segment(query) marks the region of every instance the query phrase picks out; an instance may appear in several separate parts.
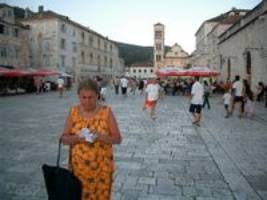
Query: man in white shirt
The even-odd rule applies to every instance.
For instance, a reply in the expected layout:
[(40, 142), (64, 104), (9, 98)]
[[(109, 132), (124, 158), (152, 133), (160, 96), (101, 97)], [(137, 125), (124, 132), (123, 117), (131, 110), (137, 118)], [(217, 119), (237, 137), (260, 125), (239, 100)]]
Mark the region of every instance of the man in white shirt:
[(128, 80), (123, 76), (120, 80), (121, 91), (123, 96), (127, 96), (127, 90), (128, 84)]
[(195, 81), (193, 85), (192, 86), (190, 98), (190, 102), (191, 102), (189, 110), (192, 114), (192, 123), (198, 126), (200, 126), (201, 112), (203, 104), (203, 100), (204, 90), (203, 86), (201, 85), (199, 81), (199, 77), (195, 77)]
[(159, 98), (159, 93), (160, 87), (156, 79), (156, 78), (153, 77), (148, 84), (145, 90), (145, 101), (144, 105), (143, 110), (150, 109), (150, 115), (151, 119), (155, 120), (156, 118), (155, 110), (156, 108), (157, 101)]
[(240, 77), (241, 76), (237, 75), (235, 76), (235, 80), (233, 84), (232, 89), (233, 101), (230, 113), (230, 115), (232, 115), (235, 109), (235, 106), (238, 102), (240, 105), (240, 111), (239, 116), (242, 117), (244, 110), (243, 92), (243, 85), (241, 81), (240, 82)]

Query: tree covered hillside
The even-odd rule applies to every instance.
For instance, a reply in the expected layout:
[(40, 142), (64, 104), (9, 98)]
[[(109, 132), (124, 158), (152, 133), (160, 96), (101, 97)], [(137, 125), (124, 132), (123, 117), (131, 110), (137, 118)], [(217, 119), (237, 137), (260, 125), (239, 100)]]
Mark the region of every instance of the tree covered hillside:
[(129, 66), (134, 63), (153, 63), (153, 47), (147, 47), (129, 44), (117, 42), (116, 43), (119, 49), (119, 56), (124, 59), (126, 67), (127, 66)]

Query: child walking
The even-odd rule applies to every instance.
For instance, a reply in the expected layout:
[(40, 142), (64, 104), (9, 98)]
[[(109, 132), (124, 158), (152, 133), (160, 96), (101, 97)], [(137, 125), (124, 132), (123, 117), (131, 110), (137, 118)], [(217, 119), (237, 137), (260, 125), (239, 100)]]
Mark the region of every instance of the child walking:
[(228, 118), (230, 114), (230, 110), (229, 109), (231, 101), (231, 97), (232, 97), (229, 91), (229, 89), (226, 89), (224, 94), (223, 97), (224, 109), (225, 107), (226, 113), (225, 118)]
[(245, 103), (244, 110), (245, 118), (249, 118), (252, 119), (255, 115), (255, 109), (253, 99), (253, 94), (251, 90), (245, 95)]

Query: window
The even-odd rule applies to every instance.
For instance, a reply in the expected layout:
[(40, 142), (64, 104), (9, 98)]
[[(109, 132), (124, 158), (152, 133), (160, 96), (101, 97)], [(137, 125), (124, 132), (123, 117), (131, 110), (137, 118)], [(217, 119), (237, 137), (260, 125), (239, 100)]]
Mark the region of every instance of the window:
[(72, 67), (75, 68), (76, 66), (76, 58), (74, 57), (72, 57)]
[(12, 11), (10, 10), (8, 10), (8, 17), (11, 17), (12, 15)]
[(133, 69), (133, 73), (136, 73), (136, 69)]
[(4, 25), (2, 24), (0, 24), (0, 34), (4, 34)]
[(155, 38), (160, 39), (162, 38), (162, 31), (155, 31)]
[(99, 37), (98, 39), (98, 48), (102, 47), (101, 46), (101, 42)]
[(76, 33), (75, 29), (73, 29), (72, 34), (72, 36), (76, 36)]
[(150, 73), (153, 73), (153, 69), (149, 70), (152, 72)]
[(112, 68), (113, 64), (113, 60), (111, 58), (110, 60), (110, 68)]
[(161, 43), (156, 43), (156, 50), (160, 51), (161, 49), (162, 51), (162, 47)]
[(50, 50), (50, 45), (49, 41), (45, 41), (44, 44), (44, 49), (46, 52)]
[(50, 59), (49, 55), (43, 55), (44, 64), (47, 66), (50, 65)]
[(110, 51), (112, 51), (113, 47), (111, 43), (110, 46)]
[(107, 50), (107, 42), (104, 42), (104, 50)]
[(85, 54), (82, 50), (81, 55), (81, 63), (84, 64), (85, 64)]
[(140, 74), (142, 71), (141, 69), (138, 70)]
[(144, 69), (144, 73), (147, 73), (147, 71), (148, 70)]
[(7, 48), (0, 48), (0, 56), (4, 58), (7, 57)]
[(6, 16), (6, 11), (4, 10), (3, 9), (2, 18), (5, 18)]
[(65, 39), (61, 39), (61, 46), (60, 44), (61, 48), (62, 49), (66, 49), (66, 43)]
[(107, 57), (105, 55), (104, 60), (104, 66), (107, 66)]
[(90, 63), (93, 64), (93, 53), (90, 53), (89, 57), (90, 59)]
[(66, 32), (66, 28), (65, 24), (61, 24), (61, 30), (64, 34)]
[(20, 56), (20, 52), (18, 48), (15, 48), (15, 57), (17, 60)]
[(99, 54), (97, 57), (97, 63), (99, 67), (101, 64), (101, 56)]
[(76, 42), (72, 42), (72, 50), (73, 52), (77, 52), (77, 46)]
[(93, 44), (94, 40), (93, 36), (90, 36), (89, 39), (89, 46), (93, 47)]
[(65, 56), (63, 55), (61, 55), (61, 67), (65, 67)]
[(84, 42), (85, 38), (85, 35), (83, 31), (81, 34), (82, 41)]
[(161, 55), (156, 55), (156, 61), (159, 62), (161, 61)]

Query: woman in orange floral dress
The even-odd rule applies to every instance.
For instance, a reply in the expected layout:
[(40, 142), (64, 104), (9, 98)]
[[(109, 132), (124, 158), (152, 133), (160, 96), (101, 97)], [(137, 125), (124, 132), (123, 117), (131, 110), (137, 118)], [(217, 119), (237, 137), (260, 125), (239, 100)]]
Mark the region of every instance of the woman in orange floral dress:
[[(90, 79), (89, 80), (85, 80), (80, 83), (78, 88), (79, 104), (71, 107), (68, 117), (67, 117), (63, 134), (61, 138), (63, 144), (70, 145), (69, 167), (77, 178), (81, 181), (82, 187), (82, 200), (107, 200), (111, 199), (112, 176), (114, 171), (114, 165), (112, 145), (121, 143), (121, 135), (115, 118), (110, 107), (98, 104), (98, 98), (99, 92), (97, 83)], [(88, 128), (93, 134), (93, 141), (88, 142), (85, 138), (80, 135), (82, 128)]]

